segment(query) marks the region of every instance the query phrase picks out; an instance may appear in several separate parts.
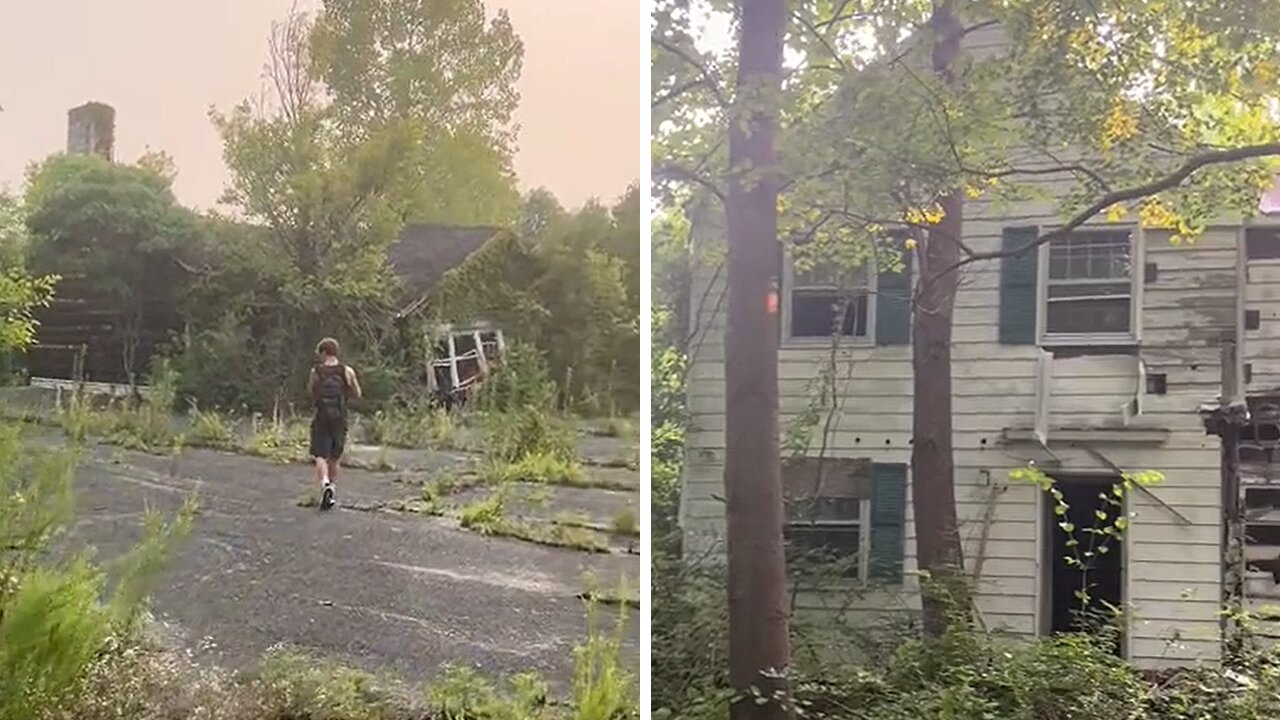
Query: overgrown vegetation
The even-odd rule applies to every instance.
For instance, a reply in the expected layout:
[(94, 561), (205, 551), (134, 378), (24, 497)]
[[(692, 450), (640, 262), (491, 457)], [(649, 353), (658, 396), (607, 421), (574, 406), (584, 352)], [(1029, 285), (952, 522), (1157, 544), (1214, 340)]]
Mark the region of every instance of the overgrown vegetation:
[[(1038, 254), (1073, 242), (1084, 226), (1137, 227), (1173, 244), (1192, 242), (1213, 223), (1248, 221), (1273, 183), (1280, 151), (1280, 116), (1269, 110), (1280, 96), (1274, 64), (1280, 14), (1236, 2), (1033, 2), (831, 3), (773, 0), (735, 5), (658, 0), (652, 13), (655, 197), (669, 212), (667, 232), (682, 237), (693, 219), (711, 241), (725, 240), (729, 258), (691, 258), (685, 243), (661, 275), (677, 330), (661, 346), (669, 369), (696, 355), (708, 315), (722, 312), (730, 329), (716, 357), (697, 378), (724, 391), (723, 435), (724, 507), (727, 569), (707, 570), (707, 594), (674, 597), (702, 585), (686, 581), (694, 562), (674, 531), (655, 591), (655, 627), (675, 626), (656, 643), (668, 716), (758, 718), (806, 716), (895, 718), (1268, 717), (1275, 713), (1275, 657), (1264, 653), (1154, 681), (1113, 657), (1105, 622), (1091, 633), (1017, 644), (987, 635), (969, 614), (964, 534), (958, 531), (952, 409), (953, 362), (984, 362), (959, 353), (953, 341), (981, 301), (956, 299), (968, 272), (999, 272), (1002, 292)], [(868, 349), (869, 358), (909, 363), (912, 558), (925, 578), (920, 627), (887, 659), (809, 657), (798, 623), (805, 622), (791, 598), (778, 459), (777, 314), (778, 283), (817, 268), (835, 285), (834, 337), (853, 296), (875, 303), (877, 344), (902, 346), (902, 354)], [(1068, 549), (1065, 562), (1082, 575), (1077, 598), (1089, 602), (1088, 567), (1126, 527), (1111, 501), (1096, 510), (1098, 525), (1067, 514), (1059, 495), (1050, 500)], [(665, 425), (672, 403), (655, 412), (655, 528), (677, 528), (680, 423)], [(999, 344), (1034, 349), (1053, 328), (1036, 325), (1032, 280), (1025, 297), (1001, 307)], [(706, 296), (689, 298), (689, 269), (707, 270)], [(838, 279), (854, 269), (876, 279), (868, 291)], [(852, 644), (827, 617), (828, 646)], [(663, 375), (672, 390), (684, 389), (683, 371)], [(780, 691), (781, 698), (744, 696), (759, 686)], [(728, 43), (706, 32), (722, 23), (732, 29)], [(1126, 475), (1107, 496), (1117, 498), (1136, 480)], [(719, 624), (727, 593), (733, 629)], [(702, 485), (694, 509), (712, 514)], [(944, 599), (965, 610), (948, 617)], [(979, 226), (990, 221), (1001, 229), (989, 236)], [(779, 243), (790, 267), (779, 273)]]
[[(133, 550), (104, 568), (93, 564), (85, 554), (67, 555), (55, 544), (72, 520), (72, 474), (76, 460), (75, 451), (37, 452), (26, 448), (16, 427), (0, 427), (0, 529), (6, 541), (0, 553), (0, 689), (0, 719), (9, 720), (45, 717), (74, 700), (84, 688), (90, 669), (114, 637), (127, 636), (138, 628), (147, 592), (175, 545), (190, 529), (194, 508), (189, 503), (174, 522), (166, 523), (156, 515), (147, 516), (143, 541)], [(106, 594), (109, 572), (113, 591)]]
[[(426, 394), (423, 372), (433, 350), (428, 335), (441, 323), (491, 322), (548, 364), (550, 399), (559, 410), (611, 415), (638, 409), (640, 189), (631, 186), (611, 208), (595, 202), (567, 211), (544, 189), (520, 198), (511, 164), (514, 138), (509, 127), (524, 50), (503, 10), (488, 19), (480, 0), (437, 7), (419, 0), (324, 1), (314, 14), (292, 14), (270, 30), (265, 70), (269, 93), (211, 113), (231, 177), (223, 199), (239, 219), (183, 208), (171, 191), (177, 168), (164, 153), (149, 153), (131, 163), (112, 163), (95, 156), (56, 155), (33, 165), (20, 198), (0, 197), (0, 371), (7, 377), (23, 365), (16, 348), (28, 344), (35, 330), (30, 311), (47, 301), (54, 274), (67, 278), (58, 288), (111, 323), (110, 337), (93, 340), (87, 371), (145, 382), (154, 352), (170, 355), (181, 379), (179, 397), (209, 410), (275, 412), (305, 403), (305, 378), (318, 338), (335, 335), (366, 382), (369, 433), (393, 444), (449, 443), (447, 421), (418, 407)], [(407, 222), (497, 228), (496, 238), (446, 274), (419, 312), (396, 320), (394, 311), (413, 301), (388, 264), (388, 251)], [(469, 68), (448, 84), (418, 83), (418, 79)], [(84, 342), (71, 328), (58, 345)]]
[[(187, 656), (147, 640), (145, 608), (148, 591), (173, 549), (191, 528), (195, 506), (188, 504), (173, 523), (149, 515), (142, 542), (130, 553), (100, 568), (81, 555), (62, 556), (56, 544), (72, 520), (71, 478), (76, 452), (27, 449), (16, 427), (2, 427), (0, 433), (0, 523), (8, 542), (0, 555), (0, 688), (0, 720), (159, 720), (177, 717), (214, 720), (346, 720), (429, 717), (618, 720), (638, 717), (637, 683), (623, 668), (621, 654), (624, 625), (610, 635), (593, 623), (591, 633), (577, 652), (574, 683), (568, 697), (557, 703), (537, 675), (516, 677), (512, 692), (501, 692), (473, 673), (450, 672), (423, 697), (416, 697), (395, 682), (321, 659), (282, 652), (268, 657), (254, 673), (238, 678), (195, 665)], [(477, 522), (493, 521), (493, 511), (477, 514)]]

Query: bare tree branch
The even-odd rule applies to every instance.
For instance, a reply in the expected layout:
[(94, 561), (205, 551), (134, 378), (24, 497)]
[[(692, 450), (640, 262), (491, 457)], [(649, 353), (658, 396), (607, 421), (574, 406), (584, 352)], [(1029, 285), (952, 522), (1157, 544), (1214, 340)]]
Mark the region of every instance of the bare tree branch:
[(676, 56), (697, 71), (721, 108), (726, 109), (730, 107), (731, 103), (723, 92), (716, 76), (704, 63), (684, 49), (671, 43), (660, 37), (654, 37), (650, 38), (653, 44)]
[(310, 43), (310, 25), (306, 14), (299, 12), (296, 0), (284, 21), (273, 24), (268, 43), (269, 59), (263, 72), (273, 86), (283, 114), (292, 125), (298, 123), (305, 112), (313, 107), (318, 93), (318, 87), (311, 73)]
[(825, 36), (820, 32), (816, 26), (805, 18), (797, 11), (793, 11), (791, 14), (792, 19), (799, 24), (822, 45), (829, 55), (837, 64), (837, 68), (829, 68), (837, 72), (847, 72), (847, 67), (839, 52), (833, 47)]
[(696, 184), (706, 189), (714, 195), (723, 203), (726, 199), (726, 194), (710, 179), (699, 174), (696, 170), (674, 165), (663, 165), (653, 168), (652, 175), (655, 183), (663, 180), (689, 182)]
[(1199, 170), (1211, 165), (1225, 164), (1264, 157), (1280, 155), (1280, 143), (1268, 143), (1220, 151), (1208, 152), (1190, 158), (1170, 174), (1147, 183), (1118, 191), (1107, 193), (1090, 205), (1077, 213), (1060, 226), (1012, 250), (1000, 251), (978, 252), (944, 269), (940, 275), (951, 272), (977, 261), (1015, 257), (1065, 236), (1114, 204), (1145, 198), (1176, 187)]
[(651, 107), (656, 109), (676, 99), (693, 88), (708, 85), (704, 78), (695, 78), (695, 79), (682, 83), (662, 94), (651, 102)]

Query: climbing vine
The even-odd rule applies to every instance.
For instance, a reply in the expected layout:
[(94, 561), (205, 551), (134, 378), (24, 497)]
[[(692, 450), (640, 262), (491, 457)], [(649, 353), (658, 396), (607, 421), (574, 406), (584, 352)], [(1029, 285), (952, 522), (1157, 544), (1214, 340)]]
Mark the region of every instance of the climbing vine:
[[(1118, 480), (1097, 493), (1103, 507), (1096, 510), (1089, 525), (1079, 526), (1068, 519), (1070, 506), (1055, 479), (1033, 464), (1010, 471), (1010, 478), (1015, 481), (1029, 483), (1037, 487), (1047, 495), (1053, 504), (1052, 511), (1059, 529), (1066, 537), (1067, 554), (1061, 560), (1069, 567), (1080, 572), (1080, 585), (1074, 592), (1081, 614), (1094, 610), (1089, 576), (1099, 559), (1112, 551), (1116, 543), (1121, 541), (1135, 513), (1126, 511), (1126, 500), (1133, 491), (1163, 482), (1164, 475), (1157, 471), (1126, 472), (1121, 474)], [(1119, 613), (1119, 608), (1104, 607), (1105, 612)]]

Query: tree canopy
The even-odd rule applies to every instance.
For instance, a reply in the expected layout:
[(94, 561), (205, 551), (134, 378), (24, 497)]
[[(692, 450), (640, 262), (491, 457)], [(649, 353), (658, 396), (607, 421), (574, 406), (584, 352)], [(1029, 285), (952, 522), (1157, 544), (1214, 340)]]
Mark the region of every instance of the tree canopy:
[[(764, 101), (781, 108), (783, 236), (804, 239), (813, 253), (859, 263), (889, 225), (932, 227), (939, 219), (937, 198), (956, 189), (986, 204), (1033, 200), (1049, 204), (1063, 220), (1059, 233), (1093, 218), (1135, 218), (1145, 226), (1171, 229), (1179, 240), (1193, 240), (1215, 213), (1250, 214), (1277, 167), (1272, 157), (1280, 152), (1275, 46), (1280, 36), (1280, 11), (1196, 0), (1135, 2), (958, 0), (947, 4), (963, 24), (960, 35), (966, 48), (952, 83), (930, 69), (937, 19), (933, 2), (809, 2), (793, 4), (788, 41), (788, 74), (781, 97), (735, 98), (728, 82), (732, 65), (725, 49), (708, 46), (698, 24), (724, 10), (715, 3), (662, 1), (655, 15), (655, 126), (660, 132), (655, 175), (661, 192), (699, 186), (713, 193), (722, 192), (725, 157), (718, 133), (733, 106)], [(966, 252), (965, 263), (984, 259)]]

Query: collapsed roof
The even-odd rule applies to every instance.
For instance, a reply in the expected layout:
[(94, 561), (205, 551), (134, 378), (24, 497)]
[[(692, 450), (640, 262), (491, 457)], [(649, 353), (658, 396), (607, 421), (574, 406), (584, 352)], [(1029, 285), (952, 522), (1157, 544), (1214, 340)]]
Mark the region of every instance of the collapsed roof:
[(403, 284), (401, 307), (395, 315), (400, 318), (412, 313), (424, 303), (427, 296), (436, 288), (446, 272), (459, 266), (499, 232), (499, 228), (479, 226), (456, 226), (420, 223), (406, 225), (388, 251), (388, 258), (392, 269)]

